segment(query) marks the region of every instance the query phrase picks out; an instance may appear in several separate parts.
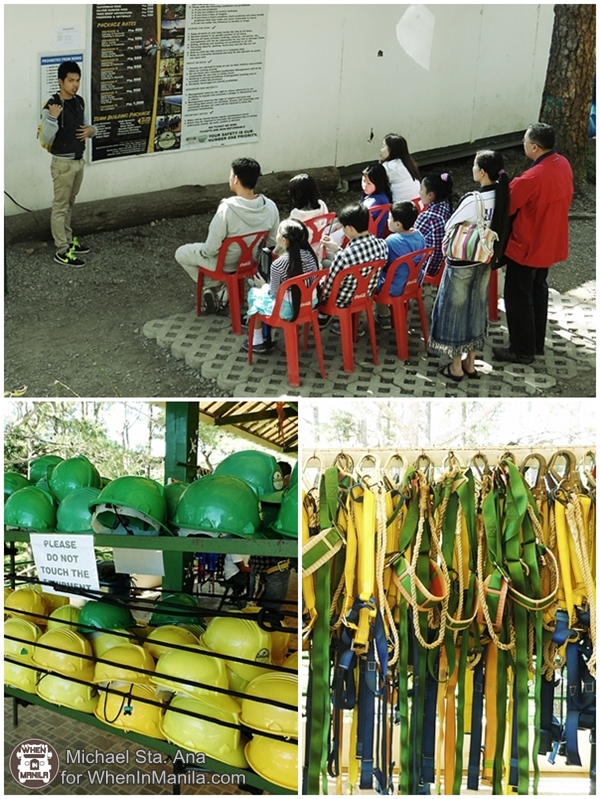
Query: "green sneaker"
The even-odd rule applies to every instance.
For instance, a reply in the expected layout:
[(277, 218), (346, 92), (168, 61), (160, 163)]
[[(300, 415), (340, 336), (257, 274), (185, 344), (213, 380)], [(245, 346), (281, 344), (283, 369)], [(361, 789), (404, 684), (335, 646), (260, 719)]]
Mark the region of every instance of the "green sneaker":
[(72, 246), (66, 253), (62, 253), (56, 252), (54, 256), (54, 261), (60, 264), (75, 267), (83, 267), (86, 263), (75, 255), (73, 246)]
[(74, 253), (76, 255), (86, 254), (90, 252), (90, 248), (76, 236), (74, 236), (71, 245), (71, 249)]

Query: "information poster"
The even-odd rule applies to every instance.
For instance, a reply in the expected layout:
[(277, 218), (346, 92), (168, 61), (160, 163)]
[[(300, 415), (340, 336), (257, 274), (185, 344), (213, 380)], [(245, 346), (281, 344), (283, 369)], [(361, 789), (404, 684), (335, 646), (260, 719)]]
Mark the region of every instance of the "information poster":
[(260, 131), (267, 7), (262, 5), (218, 5), (196, 4), (168, 5), (93, 5), (92, 36), (92, 122), (99, 130), (93, 141), (92, 161), (110, 158), (258, 140)]
[(148, 145), (151, 135), (159, 47), (157, 37), (157, 6), (148, 4), (136, 5), (93, 5), (92, 36), (92, 106), (91, 123), (97, 127), (97, 134), (92, 140), (92, 162), (118, 157), (142, 154), (149, 151)]
[(77, 63), (83, 74), (83, 55), (81, 52), (60, 54), (40, 55), (40, 93), (39, 97), (40, 103), (40, 110), (50, 98), (60, 90), (58, 79), (58, 68), (62, 62), (71, 61)]

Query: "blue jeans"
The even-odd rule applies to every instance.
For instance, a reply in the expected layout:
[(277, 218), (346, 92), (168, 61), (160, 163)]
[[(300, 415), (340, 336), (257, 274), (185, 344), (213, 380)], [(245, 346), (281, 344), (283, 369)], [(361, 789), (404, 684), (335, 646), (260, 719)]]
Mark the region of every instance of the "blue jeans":
[(429, 348), (440, 352), (454, 358), (465, 352), (483, 349), (487, 334), (487, 304), (489, 280), (491, 269), (489, 265), (484, 264), (456, 267), (449, 262), (443, 275), (433, 307)]
[(278, 610), (283, 610), (282, 604), (286, 599), (290, 577), (290, 569), (283, 571), (278, 571), (268, 574), (262, 573), (261, 576), (264, 581), (264, 592), (260, 598), (262, 606), (271, 607)]

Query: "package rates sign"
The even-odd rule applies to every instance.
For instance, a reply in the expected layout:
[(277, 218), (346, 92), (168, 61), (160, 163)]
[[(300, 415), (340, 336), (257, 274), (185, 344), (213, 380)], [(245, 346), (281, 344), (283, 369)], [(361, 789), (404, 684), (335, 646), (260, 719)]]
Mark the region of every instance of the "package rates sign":
[(178, 5), (122, 4), (93, 5), (91, 62), (92, 78), (91, 98), (92, 120), (97, 132), (92, 141), (92, 161), (98, 161), (148, 153), (161, 153), (259, 140), (265, 48), (267, 6), (191, 4)]

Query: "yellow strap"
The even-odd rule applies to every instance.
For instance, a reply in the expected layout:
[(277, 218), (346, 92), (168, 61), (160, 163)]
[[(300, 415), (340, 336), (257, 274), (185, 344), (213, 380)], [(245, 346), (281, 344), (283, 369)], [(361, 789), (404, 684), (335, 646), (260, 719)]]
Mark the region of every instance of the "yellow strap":
[(474, 684), (474, 673), (472, 669), (467, 669), (465, 676), (465, 690), (464, 713), (464, 734), (471, 734), (472, 711)]
[(459, 670), (460, 648), (456, 647), (456, 661), (454, 671), (446, 685), (445, 689), (446, 699), (446, 710), (445, 717), (446, 721), (444, 767), (444, 794), (448, 795), (452, 794), (455, 770), (456, 750), (456, 690), (458, 679)]
[(504, 783), (504, 795), (512, 795), (514, 792), (512, 786), (509, 785), (508, 780), (510, 769), (510, 763), (512, 747), (513, 713), (514, 709), (513, 686), (513, 673), (511, 668), (507, 668), (508, 694), (507, 723), (506, 725), (507, 729), (505, 740), (504, 761), (503, 777)]
[[(354, 589), (356, 568), (358, 553), (358, 541), (354, 510), (357, 506), (349, 494), (346, 505), (348, 522), (345, 563), (344, 571), (345, 579), (344, 591), (345, 591), (342, 616), (345, 619), (353, 604), (355, 595)], [(362, 493), (362, 487), (354, 486), (351, 493), (355, 493), (359, 497)]]
[[(355, 515), (357, 527), (358, 549), (358, 595), (361, 601), (369, 602), (374, 594), (375, 560), (375, 531), (376, 527), (375, 512), (375, 495), (367, 488), (363, 488), (363, 504), (355, 503)], [(353, 647), (356, 651), (367, 650), (370, 634), (371, 620), (375, 614), (375, 610), (370, 607), (359, 610), (358, 626), (353, 641)]]
[(494, 758), (496, 749), (498, 719), (496, 706), (497, 696), (498, 648), (491, 643), (487, 647), (486, 657), (484, 690), (485, 696), (485, 711), (486, 723), (485, 728), (484, 761), (482, 778), (485, 782), (492, 783)]
[(560, 502), (556, 502), (554, 507), (559, 567), (561, 576), (562, 592), (559, 592), (559, 602), (562, 607), (566, 607), (569, 615), (569, 619), (572, 620), (574, 615), (573, 588), (571, 570), (571, 562), (570, 557), (568, 528), (565, 513), (565, 508)]
[[(302, 584), (304, 609), (308, 616), (308, 621), (303, 630), (303, 636), (306, 636), (312, 629), (315, 623), (317, 617), (316, 606), (316, 598), (314, 582), (314, 576), (310, 575), (302, 579)], [(306, 492), (302, 491), (302, 540), (303, 544), (307, 542), (310, 536), (309, 529), (309, 515), (305, 504), (306, 498)]]
[(375, 496), (369, 489), (364, 489), (362, 511), (362, 532), (359, 536), (359, 568), (358, 572), (359, 578), (359, 597), (364, 602), (368, 602), (374, 594), (375, 554)]

